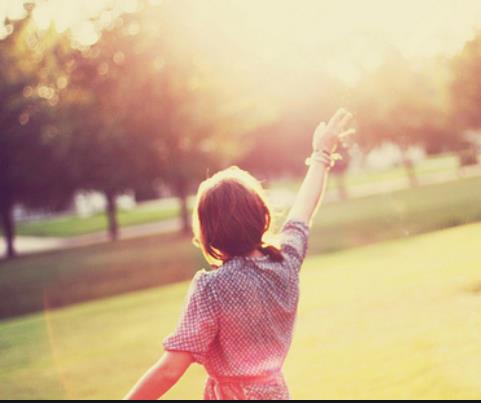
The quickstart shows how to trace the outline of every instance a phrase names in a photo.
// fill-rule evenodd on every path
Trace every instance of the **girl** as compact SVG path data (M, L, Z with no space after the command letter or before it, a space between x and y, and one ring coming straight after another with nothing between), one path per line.
M204 366L209 376L205 389L205 400L289 400L289 392L282 374L282 368L291 344L299 297L299 272L307 251L309 225L323 198L328 172L333 166L333 155L340 140L354 132L347 128L353 116L341 108L327 124L321 123L314 133L312 156L306 162L309 169L287 221L281 232L281 248L265 243L265 236L271 225L271 215L260 184L246 172L233 168L219 173L201 185L194 214L194 230L197 242L208 260L221 262L221 267L211 272L200 271L194 279L183 316L176 332L164 341L165 353L159 362L145 375L128 395L128 399L148 400L157 399L170 390L194 362Z

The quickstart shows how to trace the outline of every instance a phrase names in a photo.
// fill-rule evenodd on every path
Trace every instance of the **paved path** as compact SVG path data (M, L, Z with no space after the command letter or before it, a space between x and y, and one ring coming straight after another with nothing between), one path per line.
M106 231L73 237L63 238L28 237L22 236L17 237L15 243L17 252L22 255L42 252L81 247L109 242L109 238ZM167 233L176 231L181 229L181 223L179 219L170 220L149 224L120 228L119 239L130 239L157 234ZM5 245L2 243L3 252L0 247L0 253L4 254Z
M41 252L80 247L108 242L109 240L106 232L97 233L67 238L47 238L25 237L17 237L16 242L16 248L19 254L29 254ZM180 230L181 224L180 219L174 219L166 221L129 227L125 227L120 230L120 239L130 239L152 235L172 232ZM377 194L388 193L405 189L409 187L409 183L407 179L365 184L349 188L349 194L350 198L359 198ZM426 185L451 182L459 179L457 173L448 172L450 173L442 173L426 174L419 178L421 185ZM295 195L291 192L280 190L275 190L272 195L273 200L277 199L282 200L281 205L287 205L293 201ZM463 178L476 177L481 175L481 166L466 168L463 174ZM338 194L336 190L330 190L326 196L326 203L333 203L339 200ZM4 244L0 248L0 253L3 254Z

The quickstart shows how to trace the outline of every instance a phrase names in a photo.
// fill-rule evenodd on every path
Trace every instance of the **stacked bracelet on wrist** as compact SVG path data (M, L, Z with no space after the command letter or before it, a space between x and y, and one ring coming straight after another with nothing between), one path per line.
M343 158L338 154L333 154L325 150L323 151L314 151L310 158L306 158L306 166L310 166L316 163L322 164L327 170L331 170L335 165L336 161L337 161Z

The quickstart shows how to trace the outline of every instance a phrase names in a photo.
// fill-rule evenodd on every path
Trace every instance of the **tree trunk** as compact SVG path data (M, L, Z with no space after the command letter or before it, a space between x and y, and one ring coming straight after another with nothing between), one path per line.
M15 232L15 224L13 216L13 210L12 206L7 206L2 207L0 214L1 214L1 224L3 229L4 237L6 245L6 257L10 259L16 257L16 252L14 244Z
M184 196L180 198L181 206L182 231L182 232L186 234L190 234L191 230L192 230L190 212L189 213L188 202L188 196Z
M346 183L345 176L344 174L338 174L337 177L338 189L338 193L340 200L344 201L349 199L349 194Z
M457 155L459 163L458 172L458 176L461 178L466 176L467 167L479 165L479 157L477 151L475 147L470 147L470 148L463 150L457 152Z
M188 193L186 184L180 181L177 185L177 194L179 199L181 210L182 232L185 234L190 234L192 230L191 219L188 203Z
M419 181L416 174L415 167L412 161L406 154L406 152L403 152L403 164L406 170L409 180L411 187L415 188L419 186Z
M465 171L463 154L462 152L458 152L457 154L458 162L458 168L457 173L458 179L463 179L465 176Z
M108 226L108 230L109 236L111 241L116 241L119 237L119 228L118 224L117 211L116 194L112 192L106 192L105 194L107 203L106 214L107 212Z

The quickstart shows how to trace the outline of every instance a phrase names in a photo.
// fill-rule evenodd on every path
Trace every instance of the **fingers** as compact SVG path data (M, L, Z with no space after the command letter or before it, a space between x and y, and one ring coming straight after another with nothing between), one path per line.
M330 120L328 124L321 122L318 126L315 133L313 141L313 147L315 151L321 148L336 150L335 149L339 143L347 144L347 138L355 133L355 129L348 129L353 119L353 114L349 112L344 108L340 108Z
M349 148L352 144L352 137L356 132L356 130L354 129L349 129L340 134L338 137L341 144L344 148Z
M340 108L331 119L329 122L329 127L334 128L332 127L337 127L339 124L345 117L348 113L346 109L342 108Z
M346 132L348 135L353 134L345 129L349 126L353 119L353 114L349 112L344 108L340 108L333 117L330 121L328 127L331 132L339 137L339 133Z
M320 135L320 134L325 132L326 126L327 126L325 122L321 122L318 126L315 131L315 135Z
M341 133L338 137L341 139L345 139L355 134L356 133L356 129L350 129Z
M353 119L353 114L349 112L347 112L342 119L339 124L340 130L343 130L349 126Z
M313 149L315 149L315 150L319 148L320 137L325 133L326 128L326 124L325 122L321 122L316 129L314 134L313 141Z

